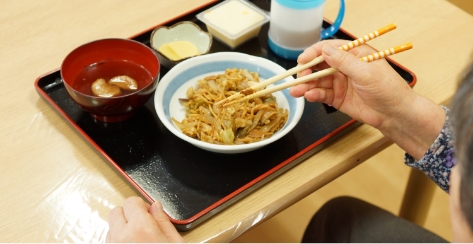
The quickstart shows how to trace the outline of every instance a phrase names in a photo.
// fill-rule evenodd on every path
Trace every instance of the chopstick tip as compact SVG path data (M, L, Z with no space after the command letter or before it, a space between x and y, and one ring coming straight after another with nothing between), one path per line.
M394 23L392 23L382 28L377 30L378 35L381 35L391 31L397 28L396 24Z
M401 50L408 50L413 48L413 45L410 41L409 43L407 43L403 45L401 45Z

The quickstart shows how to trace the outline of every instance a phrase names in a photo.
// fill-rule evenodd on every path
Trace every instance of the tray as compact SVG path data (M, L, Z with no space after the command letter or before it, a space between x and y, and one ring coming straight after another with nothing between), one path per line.
M197 225L296 165L322 149L326 145L361 124L346 115L324 104L306 102L303 115L297 126L284 137L272 144L252 152L231 155L212 153L198 148L176 137L166 129L156 115L152 98L129 120L119 123L105 123L96 121L73 102L67 93L61 80L59 69L38 77L34 85L40 96L70 124L127 182L150 202L157 200L161 201L165 210L178 230L183 231L189 230ZM263 57L273 61L288 69L296 66L296 62L280 58L267 49L267 35L269 24L265 24L258 37L233 50L215 40L210 52L231 51L240 52ZM198 13L214 4L203 6L186 15L159 25L171 25L180 21L193 21L205 30L205 26L194 17ZM415 74L389 59L390 63L403 78L412 86L416 83ZM149 45L150 35L155 26L130 38ZM356 39L342 28L333 38ZM270 10L269 1L253 0L254 4L267 11ZM161 77L169 70L161 66ZM330 22L324 21L324 27L328 26Z

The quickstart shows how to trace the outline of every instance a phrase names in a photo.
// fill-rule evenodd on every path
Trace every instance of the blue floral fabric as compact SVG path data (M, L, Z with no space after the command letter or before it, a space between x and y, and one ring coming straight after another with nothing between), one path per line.
M447 192L449 192L449 178L451 169L455 165L453 131L451 128L450 112L448 108L442 106L446 113L446 121L440 133L423 157L423 158L417 161L410 155L406 152L404 160L405 164L411 167L421 170L441 188Z

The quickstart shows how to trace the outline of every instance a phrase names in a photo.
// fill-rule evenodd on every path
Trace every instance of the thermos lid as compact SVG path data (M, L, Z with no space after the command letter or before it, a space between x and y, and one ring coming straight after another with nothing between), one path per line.
M277 3L285 7L295 9L308 9L320 6L324 4L326 0L275 0Z

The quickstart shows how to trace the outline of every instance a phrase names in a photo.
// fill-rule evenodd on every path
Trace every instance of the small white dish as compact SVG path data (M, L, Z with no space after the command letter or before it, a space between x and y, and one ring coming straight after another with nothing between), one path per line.
M230 154L248 152L265 146L279 139L292 130L299 121L302 115L305 103L304 98L294 98L289 93L289 88L272 94L275 96L279 106L289 110L289 116L288 120L283 128L267 139L249 144L237 145L220 145L204 142L190 137L184 134L172 121L172 116L180 122L185 116L185 107L180 104L179 98L186 98L186 90L191 86L195 86L199 78L215 74L222 73L228 68L236 68L247 69L250 71L257 72L262 80L267 79L275 75L286 71L283 67L267 59L246 54L234 52L219 52L205 55L186 60L178 64L162 77L155 92L154 102L156 111L159 118L168 130L178 137L200 148L213 152ZM291 76L275 84L277 84L295 79Z
M157 28L152 32L150 40L151 46L157 53L162 65L168 68L171 68L180 62L187 59L195 56L193 56L177 60L172 60L159 51L159 48L164 44L177 41L187 41L195 45L200 53L197 56L204 55L208 53L212 45L212 35L207 32L203 31L198 25L192 22L188 21L183 21L175 24L169 27L163 26Z

